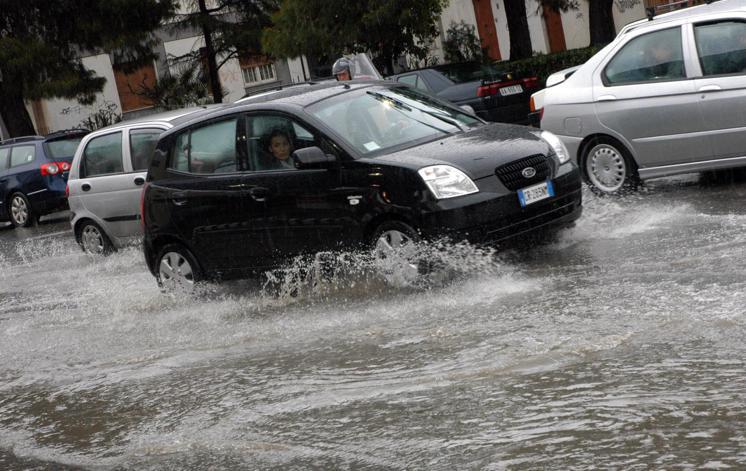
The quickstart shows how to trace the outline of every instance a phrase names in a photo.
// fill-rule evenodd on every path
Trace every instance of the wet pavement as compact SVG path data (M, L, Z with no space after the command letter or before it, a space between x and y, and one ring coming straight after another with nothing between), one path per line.
M543 243L492 253L463 246L452 249L446 258L460 274L425 286L392 288L359 270L349 270L322 284L304 286L297 278L278 279L271 289L256 280L206 287L198 298L161 295L136 246L104 258L87 257L76 246L63 215L26 230L0 229L0 469L522 469L744 469L746 463L746 180L727 173L708 178L696 175L652 181L639 193L625 198L599 198L586 190L584 215L574 227ZM354 268L356 257L344 258Z

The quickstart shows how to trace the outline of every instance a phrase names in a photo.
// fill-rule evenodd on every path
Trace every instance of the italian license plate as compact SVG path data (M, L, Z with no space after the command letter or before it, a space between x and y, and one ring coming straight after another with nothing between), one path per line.
M499 91L501 96L508 96L522 93L523 89L521 85L512 85L514 86L509 86L500 88Z
M519 201L522 207L526 207L526 206L539 201L555 196L554 189L551 181L548 181L535 185L518 190Z

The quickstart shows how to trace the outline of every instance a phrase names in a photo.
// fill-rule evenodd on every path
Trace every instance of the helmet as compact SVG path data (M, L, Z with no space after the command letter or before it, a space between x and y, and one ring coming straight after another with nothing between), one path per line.
M352 70L351 66L352 64L350 60L344 57L342 57L336 61L333 65L332 70L332 74L336 77L337 75L346 71L349 73L351 80L352 76Z

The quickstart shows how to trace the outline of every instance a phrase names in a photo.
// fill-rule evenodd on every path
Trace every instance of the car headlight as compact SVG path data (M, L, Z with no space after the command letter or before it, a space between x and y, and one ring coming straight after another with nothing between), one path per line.
M570 160L570 154L568 150L561 140L554 134L548 131L542 131L540 136L543 140L549 144L556 154L560 164L564 164Z
M476 185L466 174L459 170L448 165L435 165L420 169L418 172L430 190L437 199L444 199L471 194L479 191Z

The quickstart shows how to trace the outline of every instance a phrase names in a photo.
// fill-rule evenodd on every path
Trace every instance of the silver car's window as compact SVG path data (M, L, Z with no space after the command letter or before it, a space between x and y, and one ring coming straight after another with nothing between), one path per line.
M36 148L34 145L28 145L24 146L16 146L12 148L10 160L10 168L30 163L34 161Z
M680 28L676 27L639 36L628 42L614 57L609 63L604 72L606 85L615 85L653 81L674 80L686 78L683 56L681 34Z
M159 136L164 130L154 129L136 129L130 130L130 151L132 167L134 171L143 171L147 170L151 158Z
M169 167L181 171L199 174L229 173L236 171L236 143L237 119L231 119L214 123L182 133L176 137Z
M738 21L724 21L720 22L695 25L695 34L697 50L704 76L736 74L746 73L746 23Z
M256 114L247 117L247 138L248 147L247 151L248 161L246 168L252 171L279 170L296 170L290 155L295 150L302 148L319 145L319 141L312 133L296 122L285 116L270 114Z
M86 177L119 173L123 173L122 146L122 132L118 132L91 139L84 150L81 174Z

